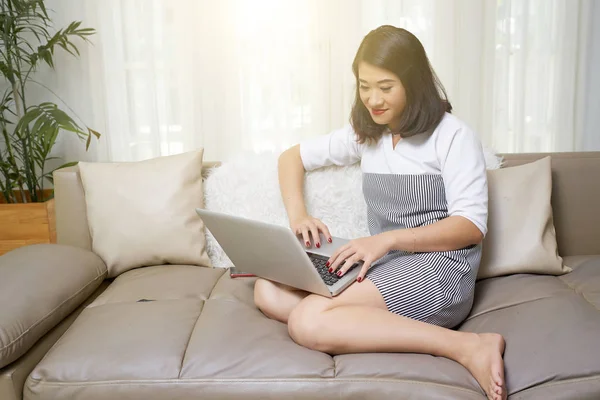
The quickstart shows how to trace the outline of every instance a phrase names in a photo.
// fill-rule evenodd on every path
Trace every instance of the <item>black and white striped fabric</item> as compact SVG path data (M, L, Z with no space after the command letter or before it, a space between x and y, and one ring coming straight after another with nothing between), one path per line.
M384 298L389 311L410 318L449 328L455 327L466 318L472 307L475 283L481 255L481 244L463 249L441 252L413 253L402 251L392 251L373 264L365 276L374 283ZM448 217L447 204L443 179L441 175L432 174L412 175L363 173L363 192L367 206L369 230L372 235L395 229L412 228L428 225Z

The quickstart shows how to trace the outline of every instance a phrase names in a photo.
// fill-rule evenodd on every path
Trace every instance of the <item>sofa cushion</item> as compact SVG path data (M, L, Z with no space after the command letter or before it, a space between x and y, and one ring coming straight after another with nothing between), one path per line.
M580 398L600 398L600 347L598 341L600 333L600 255L580 263L571 273L560 276L521 274L482 280L476 285L475 300L471 314L459 329L477 332L496 332L502 334L506 341L505 362L506 380L510 394L518 398L550 398L557 399Z
M195 212L195 208L203 206L202 158L203 149L196 151L137 162L121 163L94 163L80 162L79 167L86 200L87 214L93 249L107 264L109 277L116 277L121 273L137 267L166 264L179 264L209 266L210 262L205 247L205 235L203 222Z
M204 301L209 297L218 279L226 272L222 269L204 268L200 272L190 266L174 265L166 265L147 268L141 268L129 271L117 277L105 292L89 306L93 307L112 303L137 302L143 302L186 299L190 298Z
M246 398L263 399L266 392L275 398L314 399L330 399L350 390L359 398L381 399L380 391L408 395L415 390L415 375L423 384L422 391L439 397L479 399L483 393L465 369L448 360L424 356L396 354L380 365L373 363L369 372L356 374L364 360L341 359L342 368L338 369L338 358L302 347L292 341L285 325L264 316L253 304L253 278L232 279L223 269L198 268L191 266L156 266L126 272L118 277L107 290L86 309L30 375L26 387L27 399L74 398L99 399L132 397L149 399L202 397L209 398ZM396 373L385 372L392 364L405 365L395 369ZM428 372L426 366L432 358L434 367ZM415 362L422 366L418 370L409 366Z
M335 357L299 346L291 340L285 325L264 316L253 304L253 278L232 278L223 270L185 266L147 267L121 275L81 316L30 375L26 388L27 399L75 398L98 399L130 397L152 399L170 398L263 399L267 393L274 399L306 399L357 398L365 399L412 398L417 392L420 398L481 399L484 395L474 379L462 366L445 358L419 354L348 354ZM584 298L599 292L600 257L584 259L573 273L562 276L515 275L479 281L473 313L460 329L481 332L499 332L506 336L506 373L509 392L519 398L543 398L551 387L557 398L572 398L575 392L585 398L600 394L598 386L600 348L594 345L600 332L600 317L597 310Z
M580 295L588 302L600 312L600 256L588 256L575 266L572 273L561 276L560 279L576 293ZM569 261L570 257L565 259Z
M109 280L104 280L96 290L80 305L70 314L44 335L24 354L15 361L1 369L0 367L0 399L5 400L23 400L23 390L27 377L54 344L67 330L72 324L84 308L89 304L100 294L105 290L108 285Z
M563 265L563 260L558 254L551 202L551 193L552 185L550 156L525 165L488 171L489 205L488 232L483 242L483 252L478 274L479 279L518 273L526 273L559 275L569 272L570 268Z
M89 296L101 283L106 275L106 267L100 258L92 252L74 247L52 244L39 244L19 248L0 256L0 304L2 308L0 315L0 369L26 353L38 340L67 316Z

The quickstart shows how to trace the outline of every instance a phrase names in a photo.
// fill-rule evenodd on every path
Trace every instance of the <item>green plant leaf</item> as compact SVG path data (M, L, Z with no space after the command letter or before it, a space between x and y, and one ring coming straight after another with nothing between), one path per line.
M22 128L22 126L28 125L34 120L40 116L42 112L42 110L36 106L31 106L24 115L19 122L17 129Z
M78 49L73 43L69 41L70 42L66 42L66 50L71 54L75 56L80 56L80 53ZM71 47L72 51L70 49Z
M3 30L0 40L0 72L10 87L2 92L3 96L0 102L0 175L1 189L12 188L27 189L31 191L33 198L42 189L45 179L52 180L52 176L43 172L47 161L56 159L49 156L61 131L74 133L81 139L91 140L92 135L98 138L100 134L77 122L53 103L48 102L32 106L25 98L27 94L22 91L31 80L31 73L36 71L41 62L53 68L57 67L54 60L55 50L57 46L76 57L80 55L76 40L90 41L87 38L95 33L95 29L82 27L82 21L72 21L62 29L54 29L43 0L2 0L2 7L0 11L0 26ZM23 103L31 105L24 109Z
M51 174L55 171L64 168L71 167L77 165L78 165L79 161L73 161L75 162L70 162L63 164L60 166L51 171L50 174Z
M93 135L98 139L99 139L101 135L96 131L88 127L88 134L86 142L86 152L89 148L89 147L91 144L92 135Z
M93 134L98 139L100 139L101 135L100 133L90 128L88 128L89 133Z
M38 3L43 13L43 15L47 20L49 17L43 0L39 0Z
M50 51L46 50L47 51L44 51L42 55L42 59L53 69L54 69L54 64L52 56L52 54Z

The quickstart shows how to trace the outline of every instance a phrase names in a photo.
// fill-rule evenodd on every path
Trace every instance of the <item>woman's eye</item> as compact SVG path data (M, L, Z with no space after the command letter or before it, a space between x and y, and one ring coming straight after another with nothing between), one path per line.
M359 88L362 90L366 90L369 88L366 86L362 86L362 84Z
M380 89L384 92L389 92L391 89L391 87L383 87Z

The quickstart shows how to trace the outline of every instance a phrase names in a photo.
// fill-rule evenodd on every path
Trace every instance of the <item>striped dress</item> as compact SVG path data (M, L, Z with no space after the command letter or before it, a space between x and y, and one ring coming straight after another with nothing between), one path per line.
M394 313L418 320L450 328L455 326L465 319L471 309L476 278L481 255L481 244L460 250L440 252L416 253L393 251L374 263L367 273L366 278L372 281L381 293L389 310ZM363 191L368 211L368 225L371 236L387 231L396 229L415 228L431 224L448 217L444 183L441 175L406 175L363 173Z
M487 231L487 178L482 147L475 133L454 116L447 114L433 132L402 139L394 146L392 136L386 132L376 144L358 144L353 129L348 126L324 136L302 142L300 146L301 157L306 171L329 165L348 165L360 161L363 174L363 193L366 204L369 232L373 235L392 230L416 228L432 224L451 216L461 216L472 222L485 235ZM466 318L472 307L475 283L481 256L481 244L457 250L437 252L423 252L391 251L373 264L365 276L375 284L384 299L389 311L413 319L449 328L455 327Z

